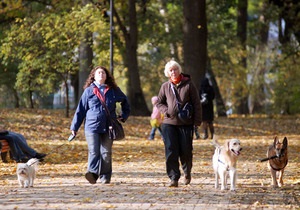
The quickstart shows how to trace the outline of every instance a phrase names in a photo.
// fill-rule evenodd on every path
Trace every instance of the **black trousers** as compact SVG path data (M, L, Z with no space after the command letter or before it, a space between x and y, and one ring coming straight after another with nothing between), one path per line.
M193 135L194 129L193 125L186 125L182 126L166 124L162 124L161 126L164 144L165 146L166 168L167 174L171 180L179 180L181 175L180 170L180 162L184 173L189 179L191 175L193 153Z

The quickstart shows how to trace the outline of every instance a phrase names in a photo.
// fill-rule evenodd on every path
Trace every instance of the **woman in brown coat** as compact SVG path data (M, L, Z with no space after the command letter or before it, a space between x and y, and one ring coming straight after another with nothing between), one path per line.
M164 114L164 119L161 128L165 147L166 169L168 175L171 181L168 187L178 187L178 181L181 175L179 164L180 166L179 159L180 160L184 175L184 184L187 185L191 182L191 174L193 155L193 139L194 125L200 126L201 122L201 107L199 94L189 75L183 73L180 65L176 62L172 60L167 63L164 70L165 76L169 78L168 82L163 83L159 92L157 106L160 112ZM178 117L179 107L183 107L188 102L193 106L193 114L190 119L183 121ZM178 108L178 103L180 104Z

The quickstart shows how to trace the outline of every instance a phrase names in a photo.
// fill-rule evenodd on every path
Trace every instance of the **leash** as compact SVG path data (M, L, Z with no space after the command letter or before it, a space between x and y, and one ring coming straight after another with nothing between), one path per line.
M272 159L283 157L285 155L278 155L280 156L275 155L267 158L259 159L260 162L264 162Z
M75 139L76 135L71 134L68 139L69 143L70 142ZM56 150L61 147L67 144L65 143L62 144L58 146L51 150ZM50 154L51 154L51 153L50 152Z
M68 139L69 143L70 141L71 143L72 139L73 141L76 136L72 134L71 134ZM61 147L65 145L67 143L64 143L60 145L53 149L51 150L56 150ZM25 163L28 165L29 166L30 166L38 162L40 162L40 159L37 159L36 161L30 164ZM46 155L51 155L52 153L48 154Z
M260 162L264 162L269 160L277 158L276 154L275 156L273 156L266 158L259 159Z

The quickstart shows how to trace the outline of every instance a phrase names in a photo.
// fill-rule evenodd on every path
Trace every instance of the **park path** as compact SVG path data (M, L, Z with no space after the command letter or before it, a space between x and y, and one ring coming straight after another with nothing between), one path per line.
M181 185L177 188L170 188L166 187L167 181L164 177L164 174L156 173L144 173L139 171L135 171L134 168L128 168L130 172L126 172L118 171L114 173L114 178L111 184L107 185L98 184L92 185L88 184L83 177L78 175L74 176L59 177L47 178L43 183L43 177L39 177L36 181L34 188L26 189L18 188L15 180L6 180L6 186L1 186L0 201L0 210L9 209L184 209L188 210L203 209L299 209L299 186L286 186L282 189L275 189L270 191L267 187L262 187L259 185L249 185L239 184L239 189L235 192L226 191L222 192L213 188L213 179L209 176L201 176L194 175L191 185L187 186ZM244 183L243 179L238 182Z
M190 210L203 209L207 210L214 209L299 209L300 184L295 177L299 176L298 170L286 170L285 176L286 184L282 189L273 189L269 187L269 173L265 167L261 167L260 163L243 160L239 162L239 170L237 192L223 191L214 188L214 180L210 162L199 158L195 153L192 181L190 185L186 186L181 183L178 188L172 188L166 187L169 181L165 173L164 161L163 156L159 161L149 159L145 160L122 162L113 162L113 176L111 184L105 185L98 183L94 185L90 185L84 178L85 165L73 164L64 164L57 167L66 167L70 169L69 172L60 174L56 172L49 171L48 164L41 164L34 187L27 189L19 188L17 182L15 175L3 175L0 180L1 187L0 198L0 209L90 209L161 209L165 210L172 209ZM201 141L195 142L195 148L201 145ZM291 169L294 165L299 163L291 163ZM13 167L8 164L7 167Z

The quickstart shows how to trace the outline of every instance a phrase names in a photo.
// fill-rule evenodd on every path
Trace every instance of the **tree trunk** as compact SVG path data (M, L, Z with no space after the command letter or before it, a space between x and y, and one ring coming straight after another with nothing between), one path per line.
M68 79L64 80L65 89L66 93L65 102L66 106L65 107L65 117L68 118L69 116L70 103L69 102L69 92Z
M147 116L151 114L148 108L142 91L139 73L137 58L138 33L137 26L137 20L136 13L135 0L129 0L129 28L129 32L121 21L118 15L116 10L114 9L117 20L118 24L119 24L125 38L126 52L125 61L125 65L128 69L128 80L127 93L131 108L131 115L138 116Z
M93 58L92 41L92 33L88 32L86 32L84 36L84 40L81 41L79 48L79 65L78 84L78 91L79 92L75 92L75 99L77 99L76 103L77 101L77 104L83 92L83 87L90 72L93 64L92 63ZM87 0L82 0L82 4L83 6L88 4L91 1Z
M92 47L92 33L86 33L85 38L86 39L82 41L79 47L79 71L79 78L78 83L79 81L78 94L78 100L81 95L82 95L83 91L83 87L90 72L92 67L93 54Z
M205 74L206 69L207 55L207 34L206 11L206 0L184 0L183 3L184 24L183 29L184 36L183 41L184 67L183 71L191 75L193 81L197 88L200 88L201 81Z
M31 104L29 104L31 109L35 108L34 107L33 95L33 91L29 90L28 92L29 96L29 103Z
M15 108L20 108L20 102L17 90L14 88L12 88L13 93L15 100Z
M248 99L248 106L249 112L250 114L268 112L266 108L267 108L265 104L267 102L261 103L266 100L268 92L267 94L266 90L268 89L268 85L264 82L259 82L258 87L254 85L254 91L251 91L251 86L253 85L250 85L250 93ZM259 32L259 37L260 39L258 43L256 48L258 52L257 55L258 56L267 54L268 44L269 27L270 19L268 12L268 8L269 6L267 2L262 3L262 8L260 13L259 22L258 28L260 29ZM264 74L265 75L269 65L268 63L269 61L264 57L266 56L261 56L263 57L258 59L265 59L264 61L264 65L257 69L258 73L257 71L258 78L264 78ZM257 77L252 77L255 78Z
M240 42L242 48L245 53L246 51L247 31L247 21L248 13L247 15L248 0L238 0L238 7L237 28L237 36ZM238 114L247 114L249 113L248 108L248 95L242 95L242 91L238 91L237 94L237 98L239 98L239 101L237 109ZM246 81L246 72L245 74L247 67L247 58L245 55L241 60L241 78Z

